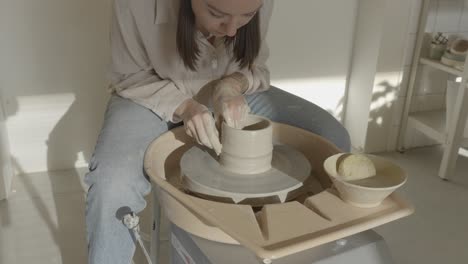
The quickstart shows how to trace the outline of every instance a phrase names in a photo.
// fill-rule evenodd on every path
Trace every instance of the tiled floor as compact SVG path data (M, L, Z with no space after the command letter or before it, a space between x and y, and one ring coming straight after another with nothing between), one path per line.
M456 174L451 182L442 181L436 176L441 154L440 148L435 147L411 150L404 154L388 153L380 155L398 162L408 173L410 179L400 193L411 201L416 207L416 214L376 229L386 240L397 264L434 264L445 263L449 264L468 263L468 209L468 158L460 156ZM85 209L84 194L81 183L85 169L75 171L66 171L31 174L16 177L14 184L15 192L8 201L0 201L0 264L24 264L28 263L45 264L61 263L70 264L86 264L86 251L84 213Z

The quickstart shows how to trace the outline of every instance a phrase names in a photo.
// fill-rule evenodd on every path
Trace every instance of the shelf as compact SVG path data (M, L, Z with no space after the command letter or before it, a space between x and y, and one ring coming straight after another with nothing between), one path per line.
M439 61L425 58L421 58L420 61L421 64L426 65L445 72L451 74L461 77L463 74L463 72L462 71L457 69L443 64Z
M418 82L419 69L424 65L428 65L432 69L450 74L458 77L462 77L462 82L465 83L468 79L468 62L464 61L465 71L449 66L443 64L438 60L433 60L422 56L424 48L428 48L427 45L432 37L431 34L425 31L431 8L431 1L422 1L416 41L412 63L412 69L410 72L409 82L402 117L402 124L400 130L398 144L398 149L405 150L405 145L407 133L407 127L411 127L419 131L443 145L444 151L438 175L443 179L448 179L453 175L457 159L457 152L460 147L467 144L468 138L464 138L460 140L454 138L455 134L460 134L460 131L454 131L457 125L461 131L462 127L460 120L466 119L466 108L468 108L468 99L465 93L467 91L463 89L457 96L463 95L462 102L458 102L454 107L454 112L461 113L460 117L447 127L445 111L435 111L410 113L411 106L415 92L415 87ZM461 146L458 142L461 141Z
M427 136L441 143L445 142L446 135L445 130L445 115L446 115L444 110L434 111L419 112L411 113L408 120L413 127Z
M411 125L413 127L427 136L437 141L442 144L446 143L445 142L446 136L446 115L445 110L439 110L435 111L430 111L410 113L408 121ZM463 138L462 142L463 145L468 144L468 138Z

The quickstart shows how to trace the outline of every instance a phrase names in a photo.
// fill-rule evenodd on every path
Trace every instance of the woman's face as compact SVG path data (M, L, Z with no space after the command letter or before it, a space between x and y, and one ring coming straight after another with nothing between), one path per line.
M204 34L211 34L218 37L222 37L227 36L232 37L236 35L237 30L248 23L254 16L263 4L263 0L191 0L197 28Z

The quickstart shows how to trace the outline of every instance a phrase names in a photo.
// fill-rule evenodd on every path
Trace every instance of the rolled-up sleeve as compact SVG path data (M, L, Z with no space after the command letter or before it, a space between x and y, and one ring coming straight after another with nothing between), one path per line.
M260 12L261 45L260 51L258 56L254 62L251 68L245 68L238 71L243 74L248 78L249 84L248 88L244 94L251 94L255 92L260 92L269 89L270 85L270 73L267 66L266 67L266 62L269 56L269 49L266 41L266 37L270 20L273 10L273 0L266 0Z
M139 31L135 19L135 15L130 5L128 0L116 0L114 3L114 8L111 32L111 47L110 88L122 97L127 98L151 110L165 121L177 122L181 121L174 119L174 113L179 105L191 96L184 93L170 80L160 78L155 69L151 64L147 54Z

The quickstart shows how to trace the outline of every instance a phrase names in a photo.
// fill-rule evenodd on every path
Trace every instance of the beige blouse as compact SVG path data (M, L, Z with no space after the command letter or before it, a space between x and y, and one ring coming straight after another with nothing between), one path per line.
M199 31L197 37L200 53L196 72L191 71L185 67L183 62L177 53L176 40L177 19L179 0L115 0L114 7L114 16L111 31L111 46L112 58L110 75L111 81L111 90L121 96L131 100L150 109L165 121L178 122L173 116L174 112L183 101L196 95L204 85L211 81L236 72L242 72L249 81L249 87L246 94L265 90L269 88L269 72L265 64L269 52L264 40L273 7L273 0L264 0L264 4L260 11L262 46L259 55L251 69L240 69L238 64L227 51L223 41L217 41L212 46Z

